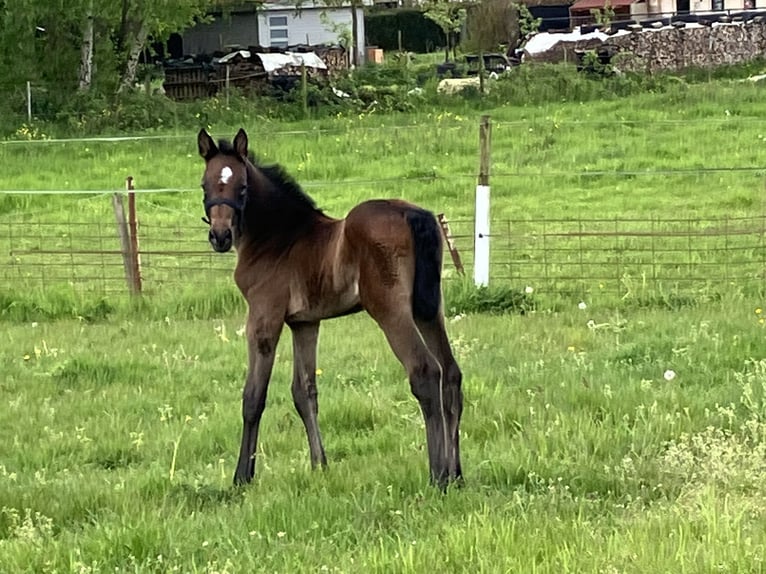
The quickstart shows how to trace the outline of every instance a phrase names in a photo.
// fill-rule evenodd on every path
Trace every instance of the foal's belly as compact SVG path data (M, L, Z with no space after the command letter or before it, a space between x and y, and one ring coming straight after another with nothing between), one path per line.
M310 293L305 289L293 291L290 297L286 322L313 322L354 313L362 310L359 294L358 280L354 280L343 286L341 290L319 293Z

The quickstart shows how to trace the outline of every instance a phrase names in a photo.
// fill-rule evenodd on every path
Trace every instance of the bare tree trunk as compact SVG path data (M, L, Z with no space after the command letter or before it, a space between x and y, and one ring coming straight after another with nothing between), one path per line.
M132 41L129 54L119 87L117 91L120 93L132 87L135 81L140 54L144 48L147 37L147 30L145 22L141 21L137 31Z
M92 67L94 47L94 29L93 0L91 0L89 4L88 10L83 28L83 35L81 49L81 56L79 74L79 90L83 92L89 91L92 81Z
M121 53L124 49L128 33L128 22L129 0L122 0L121 11L120 25L116 42L116 52Z
M351 4L352 16L352 60L354 67L359 67L360 64L359 59L359 34L358 25L357 2L353 0Z

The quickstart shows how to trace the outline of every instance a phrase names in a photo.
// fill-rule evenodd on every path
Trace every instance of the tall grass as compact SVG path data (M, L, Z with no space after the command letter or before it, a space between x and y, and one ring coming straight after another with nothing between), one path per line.
M716 217L754 216L762 212L764 189L761 147L766 145L762 85L725 80L693 85L679 81L662 90L600 101L562 101L534 106L504 102L489 110L492 117L492 217L505 226L512 218L520 231L526 219ZM341 217L358 202L374 197L401 197L448 217L470 266L473 200L478 146L478 113L469 107L455 112L462 104L453 102L443 111L385 115L369 112L315 122L282 123L262 121L241 124L249 130L252 147L263 162L281 162L328 214ZM124 177L133 176L138 190L172 188L176 193L140 194L137 201L143 247L155 250L173 249L175 238L205 251L205 233L199 225L201 160L196 155L195 132L165 132L155 139L132 141L38 142L0 144L0 156L5 170L0 190L113 192L124 188ZM117 250L110 199L104 194L0 194L0 249L33 252L49 249L94 248L72 228L71 221L100 223L99 234ZM8 259L9 265L0 270L2 281L12 289L39 287L35 273L25 276L24 265L49 260L33 254ZM183 278L174 268L184 265L178 258L150 269L149 283L158 284ZM188 283L212 287L229 281L226 270L187 276ZM244 117L233 110L225 123L211 126L215 136L232 137ZM78 260L83 276L100 276L100 261ZM705 262L724 264L714 237ZM509 78L497 91L522 89ZM57 278L53 284L66 286L72 276ZM543 72L534 85L550 81ZM613 276L615 271L606 264L603 275ZM500 234L494 245L505 249ZM505 283L504 287L520 289L525 286ZM207 258L197 266L207 270ZM530 260L530 270L541 262Z
M256 482L247 490L230 487L240 432L240 402L246 362L243 304L225 267L140 299L75 290L65 282L36 290L18 286L24 255L7 255L0 284L0 337L0 571L17 572L511 572L760 572L765 551L763 466L766 375L763 300L757 293L734 286L724 292L632 292L622 300L596 290L586 299L542 298L534 286L494 283L482 291L457 278L445 282L445 306L452 345L464 373L465 407L461 432L466 486L443 495L428 486L423 421L404 374L375 323L363 314L327 322L322 328L318 366L320 421L331 467L325 472L310 471L304 432L289 395L292 374L290 330L281 339L260 438ZM330 214L341 215L361 199L384 196L404 197L446 214L454 224L470 219L477 157L478 112L493 106L493 214L498 217L644 216L662 213L717 216L761 212L763 174L756 171L705 171L710 167L759 167L764 138L762 87L725 80L691 86L671 79L651 92L608 98L600 87L575 86L566 102L521 76L484 100L445 101L445 109L383 116L371 110L313 122L282 123L259 118L257 110L234 110L216 117L213 133L230 137L243 122L260 157L283 163ZM206 120L196 118L177 132L138 142L55 142L0 145L4 190L117 190L133 174L140 189L175 187L180 192L138 196L144 241L166 242L200 216L199 161L193 133ZM75 245L70 221L112 222L109 199L101 195L0 195L0 248L7 254L12 243L32 252L46 222L51 247ZM575 82L554 74L538 82Z
M259 446L257 482L245 490L229 486L239 438L239 402L246 358L241 316L187 319L117 315L107 322L58 321L6 323L0 357L5 366L0 391L0 425L7 437L0 444L0 562L9 572L260 571L419 572L428 569L488 572L536 572L759 571L764 549L762 468L764 399L763 325L752 301L727 300L697 308L616 311L596 306L519 314L451 316L448 327L463 372L466 398L462 436L466 487L443 495L428 486L422 421L403 374L374 323L361 315L328 322L322 329L319 358L320 420L331 466L325 473L310 471L304 432L290 399L290 333L281 341Z

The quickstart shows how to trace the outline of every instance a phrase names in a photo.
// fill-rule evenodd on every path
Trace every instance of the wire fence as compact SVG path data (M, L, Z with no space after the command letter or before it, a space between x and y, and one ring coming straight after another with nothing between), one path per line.
M609 292L622 296L640 293L689 293L713 290L720 293L735 288L761 293L766 277L766 215L748 217L681 218L673 217L631 218L506 219L491 221L490 282L535 289L543 292L581 295L597 292ZM466 220L450 222L453 240L467 269L473 268L473 222Z
M579 295L604 291L622 296L634 293L685 293L736 288L761 291L766 277L766 215L747 217L688 218L665 217L640 218L500 219L491 220L490 284L520 288L533 287L536 292ZM66 288L82 293L128 293L122 247L114 220L95 222L6 221L0 228L0 244L8 256L8 264L1 267L0 281L14 290L27 291ZM231 280L236 255L214 253L208 244L206 226L142 221L140 213L137 228L141 283L145 294L156 294L191 287L206 288ZM474 250L473 221L465 219L448 221L450 237L468 278L473 274ZM449 254L445 253L445 276L448 282L462 277Z
M766 228L764 199L743 191L736 217L679 217L662 215L642 218L612 217L519 217L525 203L555 201L568 205L569 213L591 214L587 203L551 193L555 188L584 190L597 183L614 195L618 185L640 177L643 187L663 186L679 194L694 193L698 203L718 201L711 192L722 185L749 190L762 186L766 170L755 155L724 159L717 164L683 166L676 158L652 160L651 169L638 169L649 162L609 162L585 164L563 162L554 169L535 159L540 150L531 147L527 154L497 146L503 153L492 168L491 179L499 191L490 234L490 284L534 288L536 292L582 295L602 291L623 295L638 292L676 293L736 287L761 291L766 271ZM61 288L90 293L129 293L124 250L115 220L106 206L115 189L82 190L56 188L44 190L0 189L7 208L19 215L0 220L0 286L20 291ZM172 293L180 287L205 287L231 281L236 256L213 253L207 242L207 229L195 215L165 206L159 196L174 193L199 193L199 189L162 187L169 178L153 175L154 188L134 190L141 194L157 194L157 201L142 202L136 221L141 288L145 294ZM444 207L452 238L468 278L474 274L474 221L464 217L471 212L464 190L471 190L476 177L468 161L454 164L432 167L406 163L393 177L375 177L373 170L345 170L341 176L323 178L323 172L306 173L303 188L351 188L360 198L411 182L450 181L448 205ZM45 143L81 145L92 141L121 142L160 139L194 139L186 134L24 142L41 151L21 156L27 165L49 156ZM452 158L464 158L473 148L467 135L475 126L465 123L459 137L439 139L433 147ZM766 118L723 119L691 118L658 122L736 128L753 122L766 124ZM529 121L492 123L497 135L517 134L520 138L543 138ZM46 194L66 194L71 216L54 213L41 201L25 202L29 197ZM380 132L387 141L401 135L404 129L423 130L423 125L405 126L369 126L358 130ZM597 125L621 126L646 120L566 121L555 128ZM453 281L461 276L449 254L445 254L445 278ZM270 134L302 135L317 134L317 130L293 130ZM89 202L89 216L79 216L78 202ZM12 142L0 142L0 151L22 149ZM450 214L449 205L461 210Z
M121 244L116 223L105 219L97 222L70 221L55 223L43 221L6 222L0 229L0 244L8 254L8 264L1 267L0 281L17 291L29 291L68 288L81 293L107 294L112 293L127 293L129 289L124 263L125 251ZM197 226L144 223L139 222L138 229L140 275L144 293L153 294L169 289L190 286L212 285L222 280L230 281L235 261L234 254L215 254L206 242L207 232L203 223Z

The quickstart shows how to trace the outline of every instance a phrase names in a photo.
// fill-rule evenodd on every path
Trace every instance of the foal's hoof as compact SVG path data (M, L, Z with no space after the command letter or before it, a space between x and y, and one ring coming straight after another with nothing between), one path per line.
M431 483L444 493L446 493L449 488L462 488L465 484L462 474L450 476L445 474L437 477L432 476Z
M245 486L251 482L253 477L247 474L243 475L239 473L235 473L233 480L233 485L236 487L241 487Z

